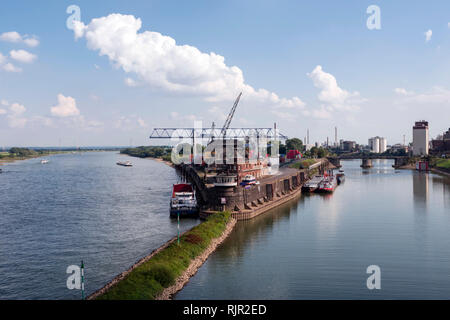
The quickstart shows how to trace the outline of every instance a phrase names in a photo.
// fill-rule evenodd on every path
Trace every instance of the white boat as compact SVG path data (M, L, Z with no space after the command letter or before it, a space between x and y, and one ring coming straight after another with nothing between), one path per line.
M118 161L117 164L118 165L129 167L133 166L132 165L132 164L131 162L127 160L128 161Z
M39 162L42 164L46 164L49 163L49 160L43 159Z
M198 209L197 202L194 189L191 184L187 183L180 184L174 184L173 187L172 196L170 204L170 217L185 216L196 216L198 213Z
M252 185L256 184L256 178L252 175L246 175L242 180L241 185Z

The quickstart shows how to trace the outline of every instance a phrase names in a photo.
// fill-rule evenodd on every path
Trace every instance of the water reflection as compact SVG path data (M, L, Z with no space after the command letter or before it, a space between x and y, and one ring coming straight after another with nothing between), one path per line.
M342 161L346 175L346 182L330 195L302 195L297 204L291 203L275 209L256 219L238 224L230 236L206 262L181 292L177 293L176 299L366 299L380 298L387 299L425 298L450 299L450 257L448 253L450 218L448 211L450 195L450 180L431 173L424 174L409 170L393 170L391 160L373 161L374 168L366 170L360 168L360 160ZM376 292L367 290L365 269L372 264L380 265L383 271L383 290Z
M413 190L413 195L414 203L416 210L424 210L426 207L429 191L429 177L428 173L416 172L412 172Z

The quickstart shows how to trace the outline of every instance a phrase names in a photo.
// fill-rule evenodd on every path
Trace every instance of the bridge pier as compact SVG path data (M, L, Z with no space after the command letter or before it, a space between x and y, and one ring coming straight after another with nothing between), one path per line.
M340 163L340 159L336 157L337 158L330 158L332 157L328 158L329 162L335 166L336 168L340 168L342 167Z
M364 168L371 168L373 166L372 161L372 159L371 159L365 158L367 159L362 159L362 162L361 167Z

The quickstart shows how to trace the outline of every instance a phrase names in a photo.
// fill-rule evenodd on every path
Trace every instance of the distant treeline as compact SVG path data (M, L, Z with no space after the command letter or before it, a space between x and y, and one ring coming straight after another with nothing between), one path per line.
M13 147L14 148L10 148L7 152L0 152L0 159L5 158L25 158L38 156L43 154L47 154L47 152L40 150L38 151L27 148L23 148Z
M149 157L156 158L161 158L166 161L171 161L171 152L172 148L168 146L138 146L140 147L130 148L126 148L121 150L120 153L125 154L136 157L145 158Z

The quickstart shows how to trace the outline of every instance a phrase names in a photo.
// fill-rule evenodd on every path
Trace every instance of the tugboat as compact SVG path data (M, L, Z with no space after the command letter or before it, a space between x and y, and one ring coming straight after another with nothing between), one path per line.
M198 213L198 209L196 197L195 192L191 184L187 183L181 184L174 184L172 194L170 205L170 217L185 216L196 216Z
M302 187L302 192L315 192L321 182L323 181L324 177L320 175L317 175L305 183Z
M246 175L243 179L241 183L242 186L251 185L257 184L255 177L252 175Z
M339 185L345 181L345 175L343 170L341 169L340 168L339 173L336 174L337 182L338 186Z
M131 162L127 160L128 161L119 161L115 164L123 166L130 167L132 166L132 163Z

